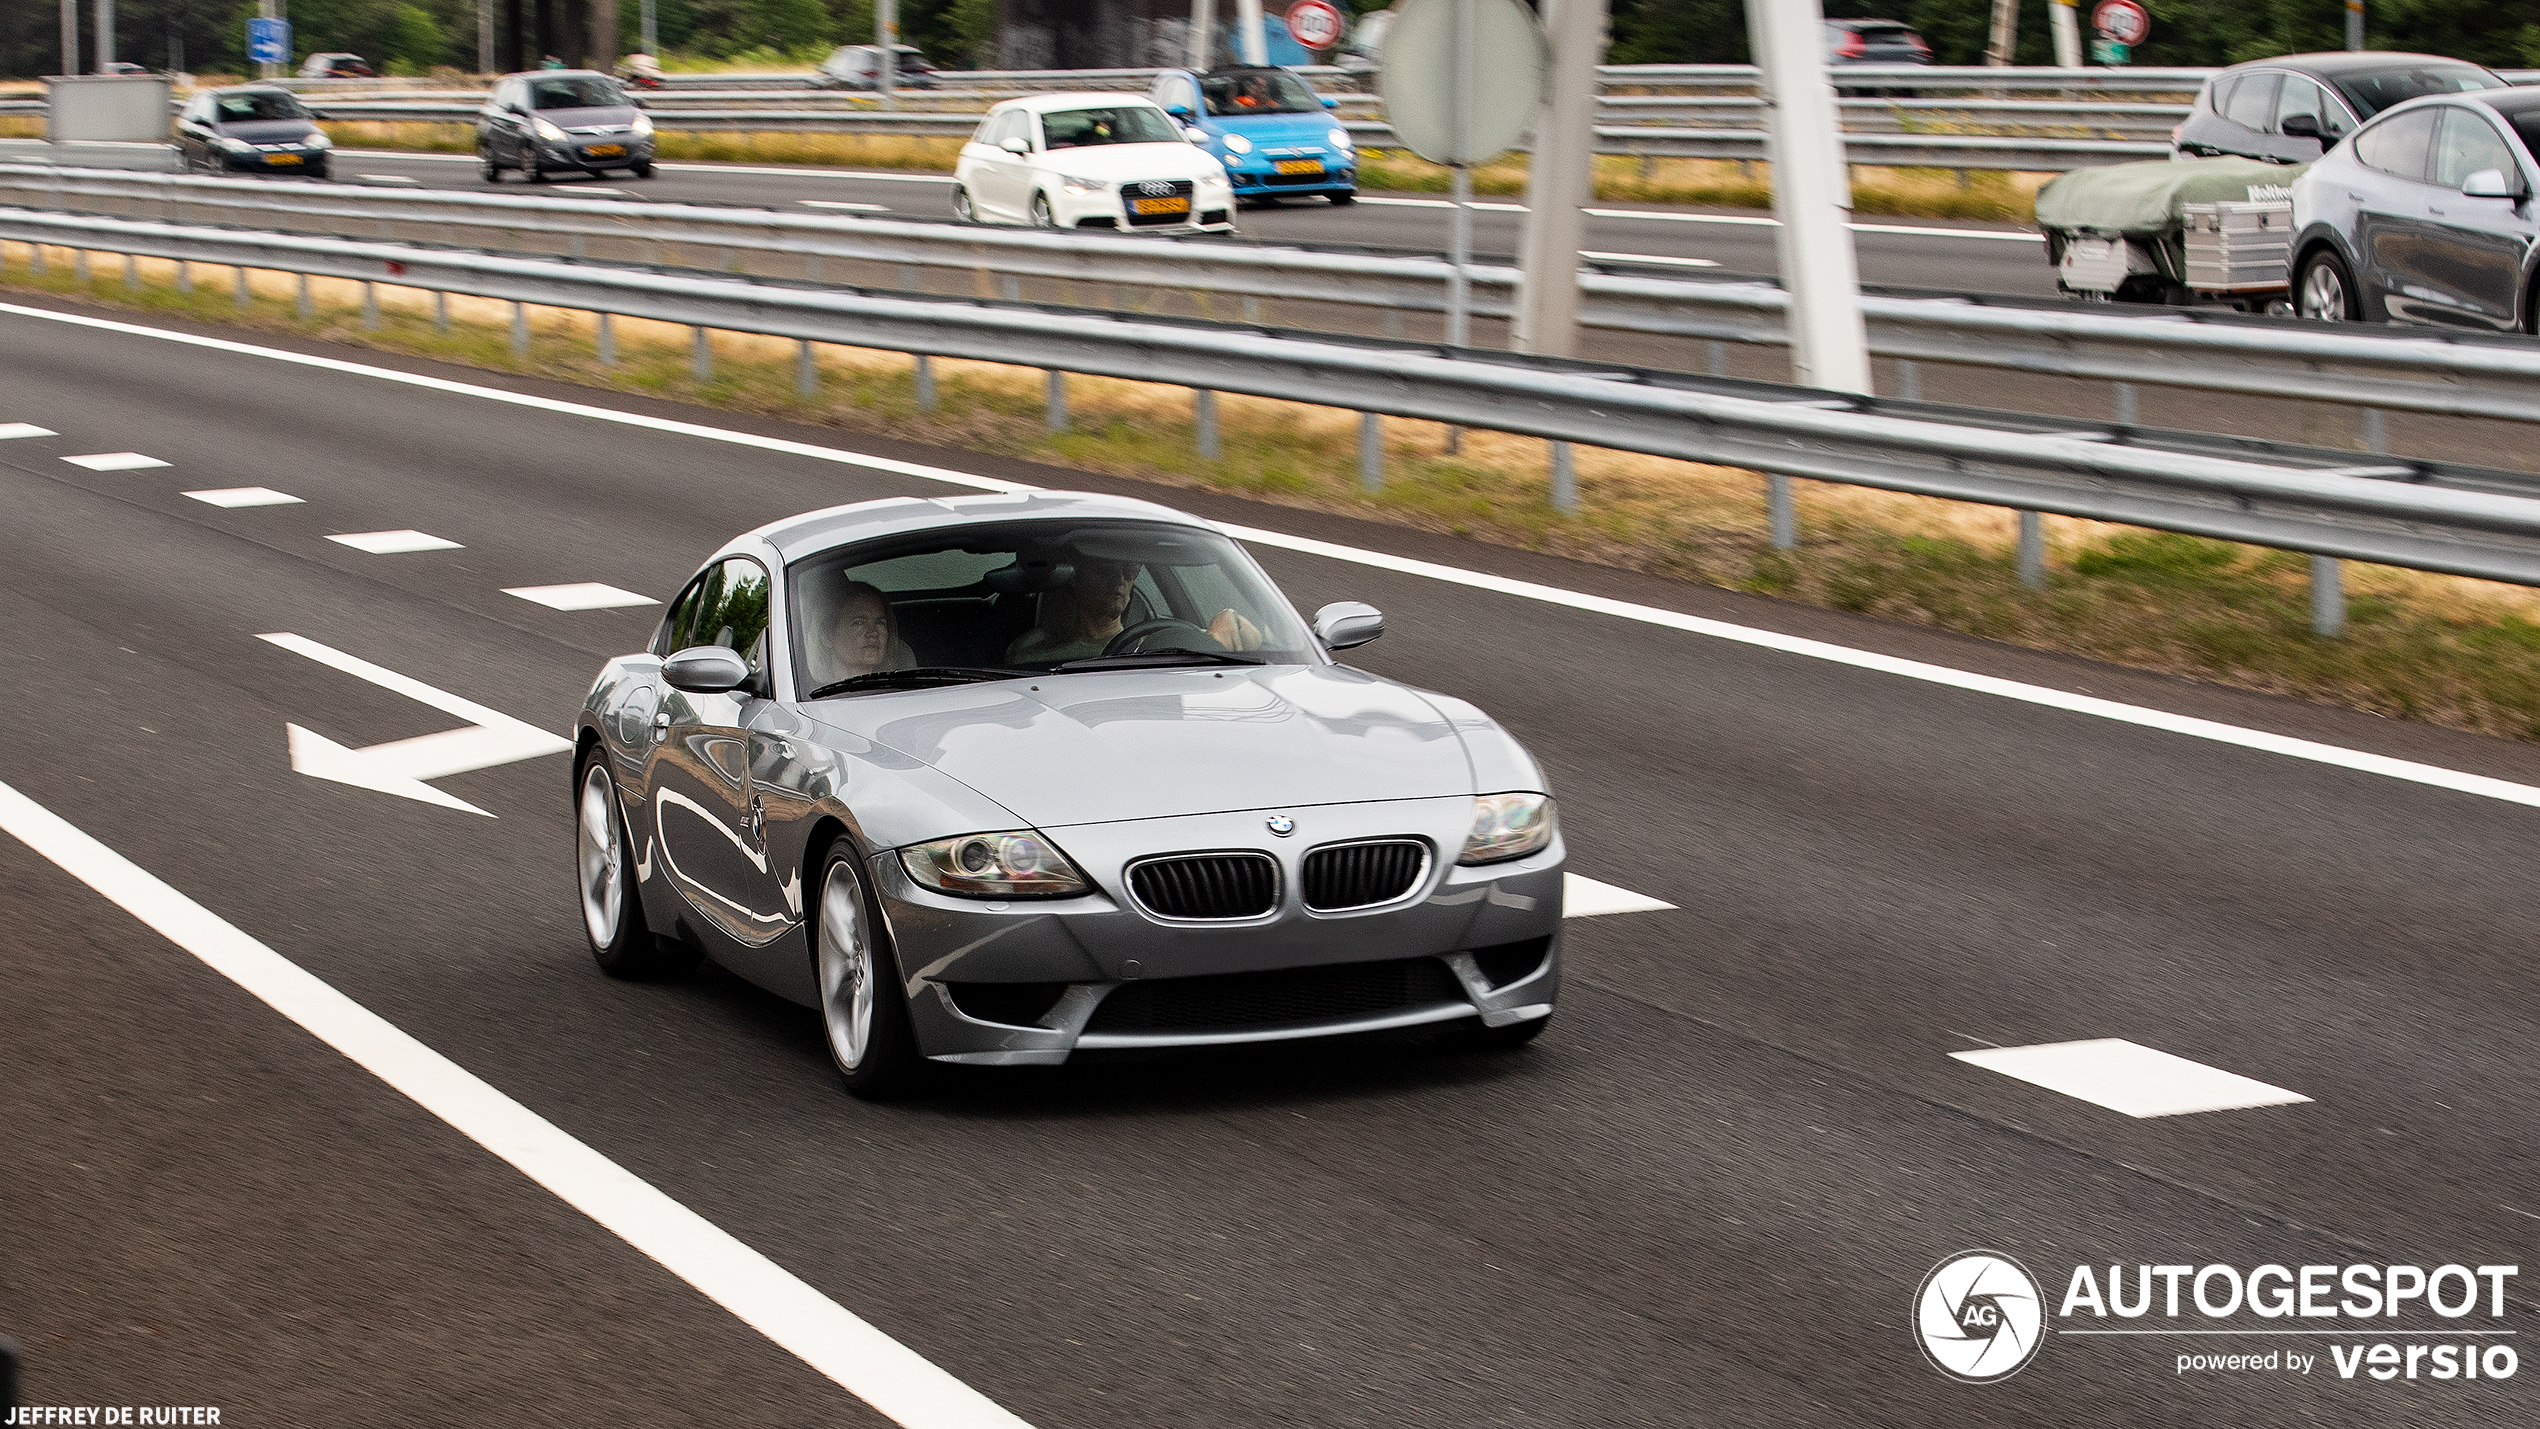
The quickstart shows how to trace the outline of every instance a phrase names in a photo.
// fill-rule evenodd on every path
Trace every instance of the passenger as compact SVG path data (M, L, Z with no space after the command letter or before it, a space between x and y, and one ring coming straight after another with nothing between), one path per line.
M879 670L910 668L915 664L913 654L898 638L895 618L889 602L880 590L864 582L850 582L841 588L833 619L822 643L814 649L815 688Z
M1007 663L1058 663L1101 656L1124 629L1124 617L1144 568L1138 564L1099 558L1082 557L1073 559L1074 575L1067 584L1043 594L1040 623L1013 641L1006 653ZM1230 608L1221 609L1206 626L1207 635L1219 648L1231 651L1259 648L1262 637L1259 627Z

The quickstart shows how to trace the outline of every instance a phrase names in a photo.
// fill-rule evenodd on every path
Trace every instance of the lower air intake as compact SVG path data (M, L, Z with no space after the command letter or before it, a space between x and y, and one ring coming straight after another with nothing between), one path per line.
M1385 961L1132 982L1116 987L1098 1006L1086 1030L1090 1033L1194 1033L1254 1030L1352 1020L1466 1000L1456 977L1436 958L1420 957Z

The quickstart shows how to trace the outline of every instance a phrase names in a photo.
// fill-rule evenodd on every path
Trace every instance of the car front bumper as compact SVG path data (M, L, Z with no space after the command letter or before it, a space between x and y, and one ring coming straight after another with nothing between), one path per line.
M1052 219L1061 228L1112 228L1125 232L1155 233L1230 232L1235 208L1231 190L1195 185L1189 216L1178 221L1163 223L1132 222L1119 186L1114 187L1077 194L1059 186L1050 191Z
M1244 197L1273 197L1281 195L1317 195L1338 192L1354 192L1357 186L1354 164L1326 166L1319 174L1279 174L1270 166L1228 168L1235 192Z
M651 138L628 135L579 138L564 143L542 140L537 143L537 162L543 170L579 169L593 172L629 168L654 162L654 143ZM620 151L614 154L592 152L612 148Z
M221 167L227 172L287 174L324 173L328 171L331 150L303 150L285 154L259 151L250 155L221 151L218 157Z
M1557 838L1542 854L1471 869L1451 862L1470 823L1472 799L1457 798L1293 810L1300 829L1292 840L1265 836L1265 810L1044 830L1102 891L1076 899L996 902L944 896L916 885L893 853L876 858L871 875L897 955L920 1049L934 1060L983 1065L1056 1065L1077 1051L1157 1049L1344 1035L1464 1020L1497 1027L1548 1015L1558 992L1564 849ZM1226 923L1171 922L1151 915L1127 899L1124 869L1137 859L1183 850L1246 850L1270 854L1282 869L1280 901L1267 916ZM1376 908L1320 914L1301 906L1298 871L1310 850L1336 842L1406 836L1426 841L1433 850L1427 868L1404 897ZM1137 989L1107 1012L1104 1004L1125 989Z

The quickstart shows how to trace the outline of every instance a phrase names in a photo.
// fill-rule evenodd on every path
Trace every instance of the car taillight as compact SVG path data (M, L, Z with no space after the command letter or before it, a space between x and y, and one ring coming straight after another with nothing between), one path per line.
M1866 42L1858 31L1846 31L1836 47L1837 58L1857 58L1865 51Z
M2174 145L2182 139L2185 126L2183 121L2172 128L2171 135Z
M1927 57L1932 53L1927 43L1918 36L1908 36L1908 43L1917 54Z

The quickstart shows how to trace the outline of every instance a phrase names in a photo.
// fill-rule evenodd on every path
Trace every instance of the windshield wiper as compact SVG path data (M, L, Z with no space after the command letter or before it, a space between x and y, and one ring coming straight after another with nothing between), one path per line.
M922 666L903 670L876 671L836 681L810 691L802 698L809 700L840 694L871 690L917 688L1021 678L1034 672L1022 670L988 667Z
M1259 666L1269 663L1261 658L1218 651L1204 651L1181 649L1158 650L1091 657L1063 662L1052 668L1055 673L1132 668L1164 668L1189 664Z

